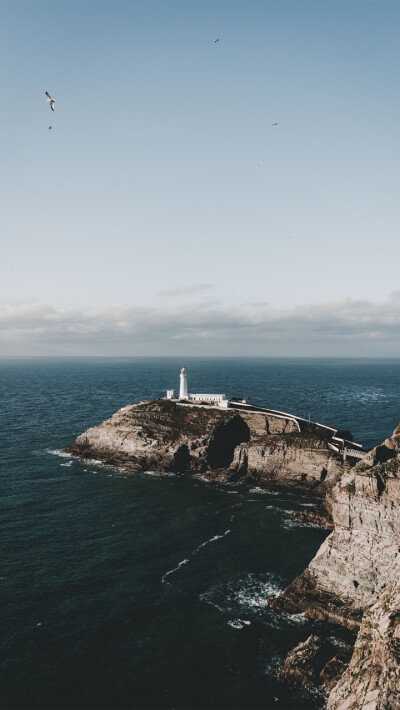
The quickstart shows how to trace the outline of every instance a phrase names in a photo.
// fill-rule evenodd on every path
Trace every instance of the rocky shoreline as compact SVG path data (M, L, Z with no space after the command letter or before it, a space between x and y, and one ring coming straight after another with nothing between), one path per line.
M392 436L373 450L350 471L346 471L333 489L331 507L334 530L321 546L306 570L286 588L280 597L269 600L274 610L292 613L304 612L308 617L326 620L359 631L350 663L331 689L327 706L328 710L397 710L400 706L400 440L400 426Z
M293 419L255 411L239 410L180 403L168 400L154 400L124 407L103 423L84 432L72 445L65 448L63 452L83 458L94 459L131 471L154 470L161 472L174 471L202 473L206 477L223 482L234 482L309 493L323 499L341 477L344 471L352 467L327 446L332 435L322 427L312 426L301 432Z
M344 459L330 447L330 435L325 428L316 425L300 428L292 419L255 411L242 411L163 400L154 400L124 407L103 423L84 432L64 452L79 457L97 460L132 471L144 470L198 472L210 479L300 492L320 498L320 505L307 512L307 520L332 530L305 571L287 587L279 597L270 599L270 604L277 612L302 613L311 618L326 620L359 632L353 652L344 653L314 638L306 640L290 653L279 678L286 682L323 683L330 692L327 706L328 710L383 710L400 708L400 429L355 465Z

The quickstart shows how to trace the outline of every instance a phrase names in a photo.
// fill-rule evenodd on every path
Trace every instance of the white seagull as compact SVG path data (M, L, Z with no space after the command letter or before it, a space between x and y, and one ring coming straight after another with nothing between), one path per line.
M54 111L55 109L54 110L55 99L53 99L47 91L45 93L48 98L47 97L46 101L49 102L51 110Z

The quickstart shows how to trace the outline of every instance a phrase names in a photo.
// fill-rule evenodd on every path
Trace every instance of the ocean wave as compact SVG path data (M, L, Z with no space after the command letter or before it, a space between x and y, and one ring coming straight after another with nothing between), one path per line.
M381 388L375 388L373 387L356 390L355 387L350 385L344 390L335 393L335 398L341 400L346 400L346 402L358 402L356 403L366 404L382 400L386 395Z
M180 562L177 567L174 568L165 573L162 578L162 583L165 583L166 578L176 572L183 566L189 563L189 559L186 558Z
M257 616L262 613L268 612L276 620L277 616L270 608L267 601L269 596L276 596L283 590L283 586L281 582L275 575L269 574L258 576L250 572L246 577L235 582L231 582L225 585L217 585L199 596L200 600L215 607L221 611L236 615L240 611Z
M282 494L282 491L277 490L265 489L258 487L253 487L255 488L250 488L249 491L250 493L259 495L276 496Z
M298 512L293 509L281 508L280 506L276 505L269 505L265 506L265 509L272 510L288 515L293 514L291 513Z
M309 623L309 619L305 615L304 613L289 614L285 612L280 612L280 618L289 624L287 625L295 626L299 625L303 625Z
M285 529L298 528L298 527L315 528L321 530L321 526L315 523L296 520L290 519L285 519L287 520L283 521L282 525Z
M196 479L208 484L212 484L213 482L213 481L203 475L198 473L194 473L192 476L192 478Z
M180 569L181 567L189 562L191 558L195 556L199 550L212 543L223 538L231 532L229 528L223 533L218 535L218 534L214 536L208 540L202 543L190 553L188 558L186 558L178 564L178 566L169 571L164 574L161 581L164 583L166 578L167 577Z
M206 541L200 544L196 549L193 554L195 554L201 549L211 543L223 538L231 532L229 528L222 534L213 536L213 537Z
M158 479L166 477L176 477L178 474L174 472L163 472L149 471L146 471L142 472L138 472L141 473L147 477Z
M241 629L251 624L250 620L234 619L229 621L228 620L228 625L235 629Z
M56 456L64 458L67 458L72 459L71 454L66 453L59 449L51 449L47 448L49 449L45 449L45 453Z

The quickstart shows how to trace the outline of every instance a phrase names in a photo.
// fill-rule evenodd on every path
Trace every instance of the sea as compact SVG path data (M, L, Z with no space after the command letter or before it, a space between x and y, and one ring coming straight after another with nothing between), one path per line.
M0 707L4 709L67 710L168 709L172 710L261 709L299 710L325 707L324 693L294 690L280 684L276 676L289 650L314 632L342 643L353 640L351 633L332 625L273 612L266 603L304 569L328 534L320 528L291 520L291 512L305 510L314 502L309 497L216 483L188 474L128 473L94 462L76 460L60 452L83 431L107 418L127 404L164 396L167 388L178 389L180 368L187 367L189 391L218 392L233 396L250 396L252 402L347 430L368 449L390 436L400 420L400 359L150 358L0 359L1 484L0 631Z

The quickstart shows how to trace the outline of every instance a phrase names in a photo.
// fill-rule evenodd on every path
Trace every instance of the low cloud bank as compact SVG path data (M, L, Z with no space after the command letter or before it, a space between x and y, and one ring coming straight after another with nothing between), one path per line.
M173 355L245 355L316 356L320 355L345 356L398 356L400 352L400 292L395 292L383 303L347 299L282 309L277 309L261 304L248 304L239 308L229 307L210 301L177 306L147 307L114 305L106 307L74 309L57 309L41 303L0 304L0 354L5 356L20 355Z

